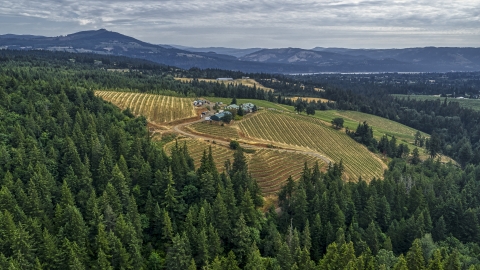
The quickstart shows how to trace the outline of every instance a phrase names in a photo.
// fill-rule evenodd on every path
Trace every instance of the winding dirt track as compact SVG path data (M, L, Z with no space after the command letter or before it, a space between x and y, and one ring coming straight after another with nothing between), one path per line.
M250 149L254 149L258 150L263 149L268 149L288 153L299 153L312 156L318 158L322 160L327 164L333 161L326 157L314 151L305 150L299 149L286 148L283 146L281 146L273 148L269 148L265 146L265 142L260 141L256 141L252 143L247 143L240 141L239 143L241 147ZM173 126L173 131L188 137L205 140L215 140L216 144L221 144L229 147L230 141L221 138L215 137L215 138L197 134L189 132L185 127L192 124L204 121L204 118L196 121L191 122L183 123Z

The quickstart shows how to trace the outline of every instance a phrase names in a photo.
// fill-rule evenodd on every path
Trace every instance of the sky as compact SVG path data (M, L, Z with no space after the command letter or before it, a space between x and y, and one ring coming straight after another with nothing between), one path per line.
M139 0L135 1L117 0L102 1L96 0L44 0L40 1L24 0L6 1L0 0L0 34L29 34L51 36L64 35L80 31L105 28L110 31L118 32L153 44L175 44L196 47L271 48L292 47L307 48L322 47L367 48L399 48L433 46L458 47L480 47L480 0L274 0L226 0L218 1L206 0L202 1L196 0Z

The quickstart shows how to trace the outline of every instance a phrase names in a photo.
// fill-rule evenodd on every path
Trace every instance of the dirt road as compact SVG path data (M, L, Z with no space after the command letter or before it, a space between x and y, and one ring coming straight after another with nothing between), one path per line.
M308 150L300 149L295 149L285 145L273 144L276 148L269 148L265 146L267 142L248 138L254 142L250 143L246 143L239 140L240 147L257 150L266 149L273 150L281 152L290 153L298 153L311 156L318 158L322 160L327 164L333 161L317 152ZM185 126L205 121L201 119L196 121L191 122L183 123L173 126L173 131L177 133L191 138L198 139L206 140L207 141L214 140L216 144L224 145L225 146L229 146L230 142L231 141L216 137L215 138L190 132L185 128Z

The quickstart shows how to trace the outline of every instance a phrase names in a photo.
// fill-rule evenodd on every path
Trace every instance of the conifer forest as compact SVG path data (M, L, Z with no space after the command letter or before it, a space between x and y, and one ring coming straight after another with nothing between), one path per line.
M1 50L0 55L0 269L248 269L286 270L291 269L446 269L480 269L480 172L479 113L450 103L413 101L393 97L376 99L365 89L354 89L331 77L300 78L293 76L254 74L217 70L181 69L123 57L32 51L28 52ZM239 147L231 159L224 162L223 170L218 170L210 150L206 147L199 166L195 166L186 144L176 143L169 154L164 151L160 142L150 137L145 116L133 116L129 110L122 110L94 95L94 90L134 91L184 97L206 96L256 99L293 104L289 96L300 91L311 94L315 83L327 90L317 94L336 102L326 104L310 104L320 111L325 106L366 112L391 119L431 134L437 145L431 157L421 161L393 151L383 178L343 180L344 163L331 163L326 170L306 165L299 179L290 178L275 198L275 204L267 204L255 180L249 173L244 151ZM276 90L275 92L245 86L195 81L188 83L173 80L176 76L209 78L249 76ZM372 151L383 151L379 143L368 137L363 143ZM442 163L436 156L440 153L448 155L458 162ZM125 68L131 72L110 72L109 68ZM382 88L377 93L383 96L392 89ZM95 60L102 60L103 66L94 65ZM275 85L272 78L285 83Z

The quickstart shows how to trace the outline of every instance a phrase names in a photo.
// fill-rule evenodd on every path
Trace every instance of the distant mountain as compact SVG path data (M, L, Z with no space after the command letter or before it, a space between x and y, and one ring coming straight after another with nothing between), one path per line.
M193 52L213 53L220 54L228 55L236 57L242 57L249 54L262 50L262 48L256 48L238 49L234 48L216 47L206 47L204 48L190 47L178 45L166 45L172 47Z
M333 65L346 62L355 62L368 59L367 57L361 56L354 56L328 52L320 52L296 48L282 48L280 49L265 49L252 53L240 58L242 61L251 61L269 63L283 63L287 64L310 65L318 66Z
M192 52L175 48L172 46L164 46L147 43L119 33L100 29L100 30L80 32L64 36L52 37L46 37L9 35L4 38L0 38L0 49L8 49L31 50L35 49L55 51L63 51L77 53L94 53L108 55L118 55L136 58L146 59L151 61L187 69L194 67L205 68L215 68L231 70L238 70L248 72L264 72L279 73L286 72L290 73L299 71L296 67L281 65L268 65L259 63L239 61L235 56L205 52ZM302 71L308 71L308 69L299 69Z
M406 48L404 49L357 49L335 48L325 48L317 47L311 50L322 52L327 52L338 53L357 57L360 56L378 60L389 59L394 59L402 62L411 64L417 67L431 67L432 69L468 71L469 70L479 70L480 66L480 48L443 47Z
M266 49L253 48L247 49L238 49L218 47L202 48L195 48L176 45L155 45L115 32L100 29L92 31L84 31L63 36L51 37L28 35L16 35L12 34L0 35L0 49L38 50L63 51L77 53L93 53L109 55L117 55L145 59L159 63L187 69L194 67L203 68L213 68L251 72L282 73L350 72L428 72L467 71L480 70L480 48L437 48L433 47L402 49L356 49L334 48L316 48L309 50L296 48Z
M7 34L3 34L5 35L0 35L0 39L8 39L12 38L23 39L31 39L40 38L44 38L44 36L27 35L23 35Z

